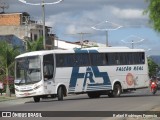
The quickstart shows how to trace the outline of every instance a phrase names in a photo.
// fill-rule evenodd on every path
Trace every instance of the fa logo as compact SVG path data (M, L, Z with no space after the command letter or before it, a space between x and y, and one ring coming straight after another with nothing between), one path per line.
M88 67L86 68L86 72L84 73L79 73L79 67L73 67L70 81L70 86L68 87L73 88L75 88L77 81L79 78L84 78L83 86L82 90L84 90L86 86L87 81L89 80L90 84L88 84L87 88L94 86L97 86L104 85L102 86L107 85L111 85L107 72L100 72L98 68L99 67L94 66L92 67ZM95 78L101 78L103 79L103 83L95 83L94 77Z

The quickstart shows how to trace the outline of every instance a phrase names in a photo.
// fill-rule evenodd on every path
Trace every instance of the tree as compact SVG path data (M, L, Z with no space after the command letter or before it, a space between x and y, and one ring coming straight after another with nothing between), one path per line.
M20 54L19 49L18 47L13 47L6 42L4 41L0 41L0 66L1 74L0 74L3 79L5 77L7 79L6 88L6 95L9 96L10 96L9 82L8 79L10 75L13 75L14 65L14 60L16 56Z
M150 21L149 21L153 26L153 27L156 31L160 32L160 0L146 0L149 4L147 8L144 12L144 14L149 14Z
M149 77L156 76L158 65L150 58L148 58L148 62L149 72Z
M27 41L27 50L28 52L40 50L43 50L43 38L41 37L35 41Z

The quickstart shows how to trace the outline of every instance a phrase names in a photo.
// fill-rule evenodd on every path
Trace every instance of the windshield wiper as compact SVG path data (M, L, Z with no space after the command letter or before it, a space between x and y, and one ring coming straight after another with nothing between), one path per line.
M28 69L28 74L30 74L34 72L40 72L40 69L38 68L31 68L33 69Z
M29 78L30 81L33 82L29 75L27 75L27 78ZM29 79L27 79L27 80L28 80Z
M21 79L19 83L18 84L18 85L22 84L20 83L25 79Z

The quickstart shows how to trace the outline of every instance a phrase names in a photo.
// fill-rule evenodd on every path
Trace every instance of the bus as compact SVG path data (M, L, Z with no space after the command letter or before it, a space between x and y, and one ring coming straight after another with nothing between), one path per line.
M120 97L121 93L129 90L134 90L142 88L145 88L149 86L148 67L147 59L145 55L145 51L142 49L131 49L127 47L107 47L103 48L86 48L67 50L49 50L37 51L25 53L20 55L15 58L15 91L16 97L33 97L35 102L39 102L41 98L55 98L57 97L59 101L64 99L67 95L72 94L88 94L89 98L98 98L102 95L107 95L110 97Z

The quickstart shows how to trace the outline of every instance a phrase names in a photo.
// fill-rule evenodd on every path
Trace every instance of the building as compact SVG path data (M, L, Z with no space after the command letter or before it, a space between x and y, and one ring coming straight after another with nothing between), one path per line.
M43 36L43 26L42 24L38 24L36 21L32 20L31 21L30 15L26 12L22 12L17 13L0 13L0 35L4 36L8 36L13 35L18 38L20 39L25 43L27 40L34 41ZM51 32L52 27L45 26L46 38L46 49L58 49L56 48L63 49L69 49L85 47L105 47L105 45L103 44L98 43L89 41L89 40L80 41L76 42L71 42L63 40L58 40L56 39L56 35L51 33L50 30Z
M39 24L35 21L30 19L30 15L26 12L21 12L23 13L1 13L0 16L0 35L10 35L12 34L23 40L25 42L26 40L30 40L32 41L36 40L41 37L43 36L43 25L41 24ZM46 38L46 49L51 49L53 48L54 34L50 34L51 27L45 26Z
M104 44L93 42L92 42L88 40L74 42L70 42L68 41L55 39L54 42L55 49L65 49L63 50L72 49L78 48L91 47L106 47L106 45Z
M25 50L24 42L20 39L14 35L0 35L0 41L5 41L9 44L13 46L18 46L21 52L24 52Z

